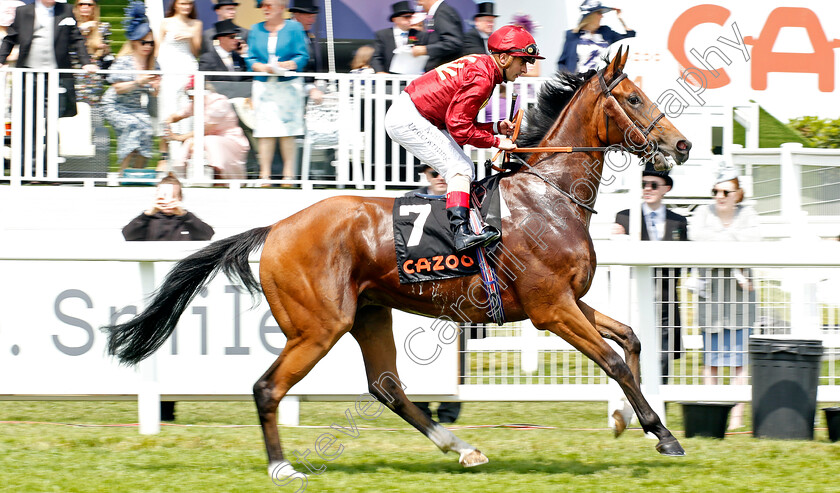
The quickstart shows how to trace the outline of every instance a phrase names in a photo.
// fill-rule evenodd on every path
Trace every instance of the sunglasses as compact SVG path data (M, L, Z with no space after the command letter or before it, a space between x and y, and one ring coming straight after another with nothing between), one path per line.
M642 188L645 189L649 187L650 189L654 191L658 189L660 185L658 182L652 181L644 181L643 179L642 184Z
M155 45L155 41L153 40L141 40L140 43L141 46L153 46Z
M80 3L76 4L80 6L86 6L91 7L95 6L95 3Z
M724 193L724 197L728 197L731 194L736 192L736 190L728 190L714 189L713 187L712 192L712 196L715 197L720 193Z
M431 176L432 178L436 178L440 175L439 174L437 171L433 170L427 170L427 171Z

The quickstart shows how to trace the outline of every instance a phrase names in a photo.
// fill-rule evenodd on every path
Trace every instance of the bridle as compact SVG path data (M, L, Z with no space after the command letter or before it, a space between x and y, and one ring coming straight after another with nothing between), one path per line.
M616 76L608 86L604 77L606 67L597 72L598 79L601 90L601 95L605 97L604 111L605 123L605 135L609 136L609 126L610 116L615 121L619 129L629 139L636 150L642 149L648 151L650 147L656 145L647 138L661 119L665 116L662 112L645 127L629 117L612 93L619 83L627 78L627 74L623 72ZM613 146L601 147L549 147L517 148L511 151L505 151L506 158L513 157L528 169L528 173L533 174L576 204L592 213L598 213L593 208L551 182L536 169L516 154L521 153L541 153L598 152L605 152ZM522 118L520 113L516 118L513 141L518 134ZM493 166L498 172L506 170ZM623 144L618 146L623 150L627 150Z

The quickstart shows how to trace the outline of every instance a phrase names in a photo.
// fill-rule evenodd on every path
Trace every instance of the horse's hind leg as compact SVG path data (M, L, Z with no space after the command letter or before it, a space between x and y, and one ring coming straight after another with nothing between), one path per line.
M346 331L347 327L342 328L337 326L332 330L323 326L312 325L308 327L296 327L294 334L290 335L280 356L254 385L253 391L263 433L269 462L268 470L273 479L281 479L299 474L284 457L281 446L276 417L278 404L292 386L302 379L331 348ZM313 316L313 323L317 323Z
M656 448L662 455L685 455L684 451L678 442L662 423L642 394L639 384L635 379L630 368L606 342L596 328L595 316L591 308L587 316L572 299L555 308L551 317L547 318L534 314L531 318L537 328L550 331L558 335L595 362L612 378L618 382L634 409L644 430L654 434L659 440Z
M396 352L392 329L391 309L379 306L366 306L358 311L351 333L359 344L363 355L370 393L398 415L425 435L444 452L454 451L460 454L459 462L466 467L478 466L489 461L479 450L458 438L448 430L428 417L406 397L396 369Z
M640 384L640 354L641 346L637 337L631 328L593 309L581 301L578 301L578 305L586 318L594 323L596 328L602 337L617 342L625 352L625 362L630 369L637 384ZM614 411L612 416L615 422L614 432L616 436L620 436L629 424L634 412L627 398L623 400L623 407Z

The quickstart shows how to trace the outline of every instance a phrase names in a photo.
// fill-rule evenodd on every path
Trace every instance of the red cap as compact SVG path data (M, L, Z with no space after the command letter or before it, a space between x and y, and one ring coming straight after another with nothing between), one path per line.
M506 25L497 30L491 34L488 40L488 48L491 53L507 53L514 56L527 57L538 59L545 59L540 55L534 39L522 26Z

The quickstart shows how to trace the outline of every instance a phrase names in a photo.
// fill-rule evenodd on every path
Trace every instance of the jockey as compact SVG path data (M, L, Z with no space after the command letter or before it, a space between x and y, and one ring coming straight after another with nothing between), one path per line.
M428 164L443 176L447 184L446 207L454 237L456 250L461 251L497 240L501 233L489 229L480 234L473 233L469 226L469 199L470 185L475 175L474 164L461 147L466 144L479 148L497 148L501 150L513 150L517 146L509 139L495 134L511 135L514 129L509 119L493 123L477 123L477 113L486 105L496 85L514 80L527 72L527 64L542 58L532 36L520 26L504 26L491 34L487 42L490 55L482 54L467 55L438 67L417 78L407 86L387 112L385 122L387 133L422 162Z

